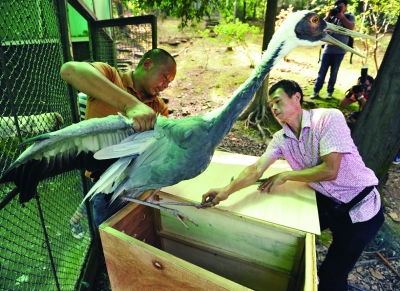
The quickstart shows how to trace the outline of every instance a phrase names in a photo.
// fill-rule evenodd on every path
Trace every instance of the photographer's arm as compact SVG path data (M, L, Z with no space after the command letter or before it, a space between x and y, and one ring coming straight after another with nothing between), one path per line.
M364 107L366 103L366 99L362 96L359 96L357 100L361 109L361 111Z
M350 89L346 91L346 93L345 97L342 98L339 103L339 106L343 108L348 106L356 101L355 97L352 91L352 88L350 88Z
M339 103L339 106L343 108L347 107L353 103L356 102L352 100L352 99L344 97L344 98L341 99Z
M347 19L347 17L343 14L345 13L338 13L336 16L336 18L340 19L344 27L350 30L354 30L355 24Z

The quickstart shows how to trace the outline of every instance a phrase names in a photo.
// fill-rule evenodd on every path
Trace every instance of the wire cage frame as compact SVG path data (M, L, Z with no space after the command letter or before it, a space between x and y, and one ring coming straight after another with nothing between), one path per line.
M68 53L71 49L69 45L67 8L64 1L50 0L15 1L0 1L0 176L25 149L20 143L37 135L57 130L79 121L78 105L76 92L60 78L59 71L65 61L74 60L74 56L89 56L93 59L110 63L121 70L134 69L141 55L148 50L156 47L156 18L151 16L105 21L89 20L91 40L75 49L72 45L72 56ZM86 290L91 288L84 275L92 249L99 238L92 225L90 216L81 220L85 234L83 238L78 240L71 235L69 223L72 216L82 199L88 188L88 184L81 171L75 170L42 181L39 185L35 198L21 206L18 199L13 199L0 210L0 290ZM0 202L13 188L12 183L0 184Z

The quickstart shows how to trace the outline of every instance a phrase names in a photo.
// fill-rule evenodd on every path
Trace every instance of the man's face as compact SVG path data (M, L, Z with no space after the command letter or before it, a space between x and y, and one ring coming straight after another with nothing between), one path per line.
M344 13L346 9L346 5L344 3L340 3L338 4L337 5L337 6L340 10L341 13Z
M300 93L297 93L292 96L292 98L289 97L282 88L278 88L277 90L273 92L269 97L269 105L274 116L279 122L283 122L287 120L295 114L296 114L298 109L300 97Z
M146 70L145 87L146 93L150 96L154 96L161 92L165 90L174 79L176 75L176 64L169 58L167 62L155 65L149 58L144 64Z
M370 91L372 87L372 85L368 79L365 81L366 88L367 86L367 91Z

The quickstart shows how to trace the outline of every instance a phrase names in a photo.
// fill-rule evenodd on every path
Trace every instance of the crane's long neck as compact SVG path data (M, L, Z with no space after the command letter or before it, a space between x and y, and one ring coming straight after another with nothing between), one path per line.
M289 48L285 40L273 39L270 43L267 50L263 53L261 61L254 70L250 77L238 88L230 99L222 106L205 115L204 118L208 120L214 119L214 127L219 128L221 138L219 141L215 140L218 143L230 130L233 124L237 119L245 107L250 101L260 87L262 83L271 70L283 56L290 52L293 47Z

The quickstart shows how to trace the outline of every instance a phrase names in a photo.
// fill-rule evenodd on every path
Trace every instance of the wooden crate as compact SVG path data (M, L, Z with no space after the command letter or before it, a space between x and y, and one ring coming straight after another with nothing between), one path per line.
M130 204L100 226L100 233L112 290L259 290L299 290L310 291L317 290L316 281L316 266L314 233L319 233L318 219L313 191L301 183L285 183L271 195L260 195L253 186L234 194L229 200L214 208L200 209L178 206L172 207L189 216L198 223L197 227L190 223L187 230L172 214L135 203ZM196 178L165 189L159 195L160 200L191 202L201 200L201 194L213 187L226 184L226 178L237 174L248 164L254 161L254 157L216 153L212 163L206 171ZM279 161L266 175L287 169L287 163ZM147 191L142 198L151 194Z

